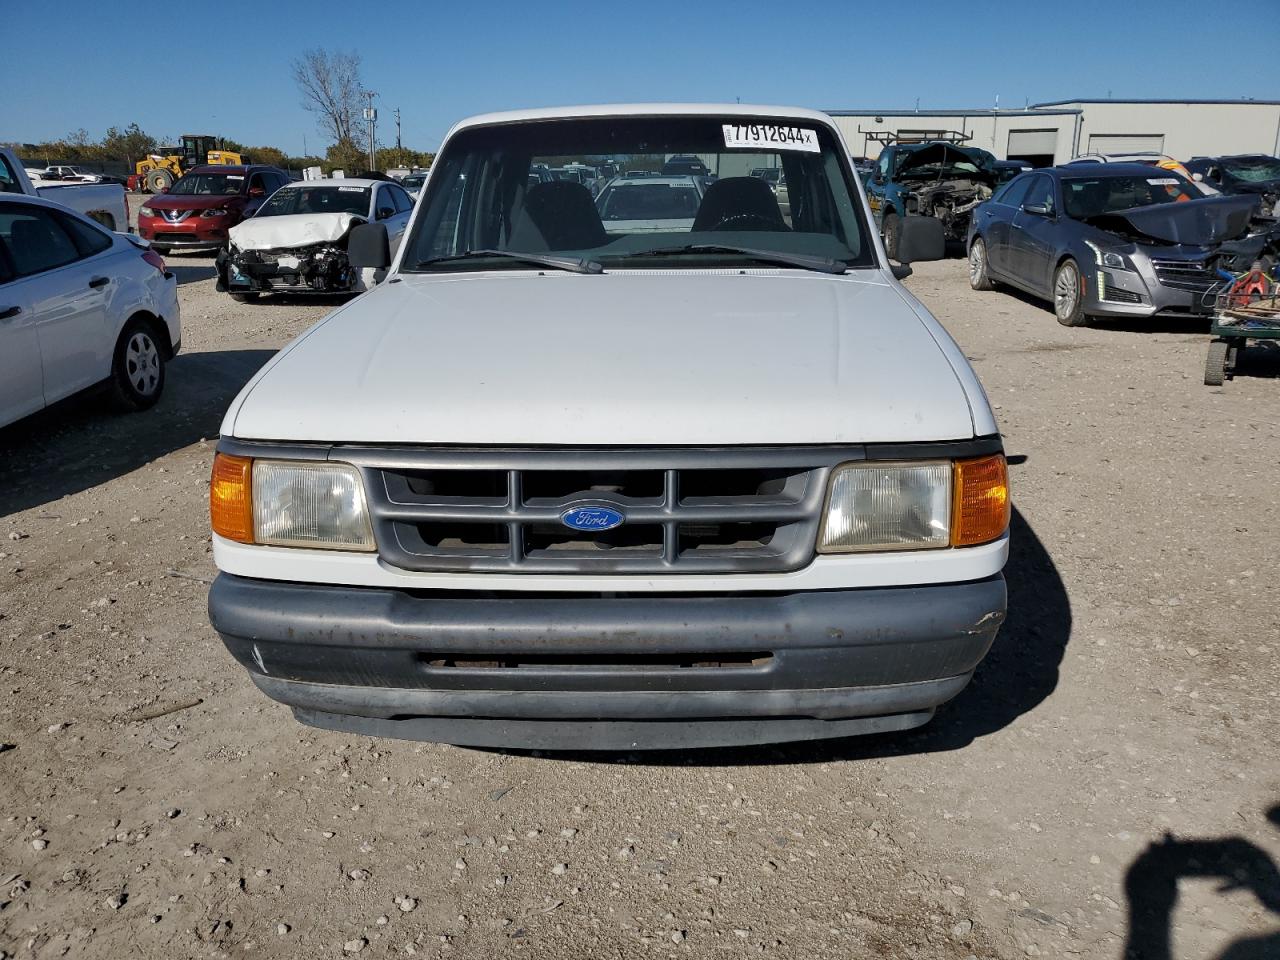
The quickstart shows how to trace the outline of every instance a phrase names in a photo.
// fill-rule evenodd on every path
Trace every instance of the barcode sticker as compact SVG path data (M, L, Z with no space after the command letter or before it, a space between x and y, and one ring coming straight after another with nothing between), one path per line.
M817 153L822 152L814 129L766 124L723 124L724 146L729 149L751 149L767 151L778 150L790 150Z

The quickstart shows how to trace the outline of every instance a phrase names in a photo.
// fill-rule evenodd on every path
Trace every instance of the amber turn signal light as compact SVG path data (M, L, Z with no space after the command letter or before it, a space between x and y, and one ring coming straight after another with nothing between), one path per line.
M224 538L249 545L254 542L254 531L251 478L252 472L252 459L217 453L214 460L210 488L210 506L211 524L213 532Z
M953 468L953 494L951 536L951 545L955 547L976 545L996 540L1004 534L1010 523L1010 502L1006 459L1002 453L978 458L955 460Z

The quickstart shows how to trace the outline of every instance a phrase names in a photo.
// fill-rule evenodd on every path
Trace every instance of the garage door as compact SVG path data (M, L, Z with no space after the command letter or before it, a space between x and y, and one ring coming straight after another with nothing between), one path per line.
M1159 134L1090 134L1088 141L1088 152L1107 154L1148 152L1153 153L1163 153L1164 136Z
M1037 130L1015 130L1009 131L1007 157L1016 158L1046 154L1051 156L1055 154L1056 150L1058 131L1054 129L1041 129Z

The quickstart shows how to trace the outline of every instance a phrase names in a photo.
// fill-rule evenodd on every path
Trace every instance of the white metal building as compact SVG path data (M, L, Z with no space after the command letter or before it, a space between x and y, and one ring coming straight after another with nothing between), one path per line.
M1146 151L1163 153L1185 161L1193 156L1253 153L1280 155L1280 101L1244 100L1078 100L1047 102L1017 110L827 110L841 128L854 155L877 157L884 137L891 135L923 139L957 133L970 137L966 144L987 149L1001 159L1024 159L1040 167L1064 162L1080 154Z

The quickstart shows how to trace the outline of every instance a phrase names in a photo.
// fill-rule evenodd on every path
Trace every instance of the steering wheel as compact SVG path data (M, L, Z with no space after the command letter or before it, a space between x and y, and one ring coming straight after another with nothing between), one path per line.
M716 223L712 230L717 231L733 229L751 230L778 230L778 224L772 219L761 214L753 213L741 213L727 216Z

